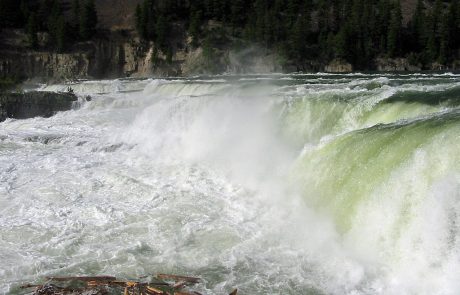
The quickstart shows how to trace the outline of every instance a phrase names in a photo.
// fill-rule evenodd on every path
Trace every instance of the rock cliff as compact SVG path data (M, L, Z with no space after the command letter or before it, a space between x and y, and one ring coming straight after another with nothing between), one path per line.
M38 78L44 80L61 80L81 78L104 78L129 76L133 74L146 75L151 74L147 69L151 68L145 65L146 60L145 56L148 51L145 45L128 36L124 36L120 33L112 32L107 35L102 35L93 41L76 44L69 52L63 53L58 53L50 51L38 51L30 50L25 46L20 46L21 42L16 40L25 39L24 33L18 30L13 34L3 34L6 36L14 36L7 39L3 38L2 43L8 45L3 47L0 51L0 76L13 76L25 78Z
M5 36L14 36L2 41L12 46L0 49L0 76L12 76L24 78L32 78L44 81L68 80L77 79L132 77L184 76L189 75L227 72L236 73L266 73L278 71L284 71L276 54L259 49L253 48L236 51L229 49L214 49L213 57L205 56L202 48L192 48L187 38L176 40L171 60L150 42L142 42L133 32L125 31L111 31L99 35L91 41L78 43L67 53L58 53L50 51L35 51L21 45L26 37L22 31L18 30Z

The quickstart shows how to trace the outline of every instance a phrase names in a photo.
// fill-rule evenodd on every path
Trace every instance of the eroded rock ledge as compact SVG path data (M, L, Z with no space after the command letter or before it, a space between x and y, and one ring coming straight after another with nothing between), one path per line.
M54 92L32 91L34 92L18 93L6 93L0 94L0 122L5 120L6 118L23 119L40 116L41 117L49 117L60 111L66 111L72 109L73 102L77 100L77 97L71 93L58 93Z

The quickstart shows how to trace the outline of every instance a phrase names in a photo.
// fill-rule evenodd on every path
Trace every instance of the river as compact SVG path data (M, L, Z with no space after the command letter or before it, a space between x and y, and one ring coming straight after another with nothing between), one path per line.
M361 74L344 75L316 74L221 76L170 79L126 79L77 82L70 84L40 86L40 90L65 91L70 85L80 99L73 110L59 113L52 117L0 122L0 293L19 294L18 286L27 282L36 282L49 275L112 275L129 280L153 273L169 273L198 276L204 280L195 289L205 294L227 294L235 287L245 294L459 294L460 288L460 74Z

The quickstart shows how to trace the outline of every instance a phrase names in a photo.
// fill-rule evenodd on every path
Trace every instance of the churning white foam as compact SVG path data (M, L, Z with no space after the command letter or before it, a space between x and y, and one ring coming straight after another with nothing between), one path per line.
M241 81L220 76L216 82L194 80L124 80L75 82L69 86L80 96L92 95L92 101L81 100L80 108L58 114L48 119L8 120L0 124L0 291L17 293L19 284L37 280L47 275L109 274L128 279L159 271L201 276L204 280L197 288L205 294L219 294L237 287L246 294L453 294L458 293L460 190L458 136L459 120L444 119L443 112L448 116L455 106L386 101L397 93L417 89L422 93L456 88L457 80L441 85L418 85L416 81L393 85L397 77L359 74L342 76L321 74L284 76L278 74ZM66 91L69 84L46 86L43 90ZM272 86L264 78L278 79L286 85ZM348 204L353 209L345 213L334 204Z

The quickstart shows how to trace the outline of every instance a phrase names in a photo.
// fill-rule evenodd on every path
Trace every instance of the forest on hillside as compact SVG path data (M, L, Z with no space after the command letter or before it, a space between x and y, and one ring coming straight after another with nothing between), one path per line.
M94 0L72 0L70 7L68 3L60 0L0 0L0 30L4 28L22 28L27 32L29 47L36 50L39 46L38 32L46 32L48 36L45 46L50 49L61 52L68 50L73 43L79 41L85 41L91 39L95 33L98 20L96 8Z
M173 54L173 44L172 27L179 22L185 28L182 35L191 37L191 47L203 47L204 53L210 55L214 48L243 48L252 44L275 52L291 63L301 64L311 59L326 63L334 59L347 61L357 69L367 69L376 57L388 58L405 57L411 64L426 65L433 63L448 64L458 59L460 42L460 5L458 0L417 1L415 9L410 12L409 23L404 23L400 0L192 0L144 0L136 9L136 31L143 41L153 41L169 59ZM38 48L37 32L49 32L48 48L61 52L68 50L72 43L91 39L96 30L97 16L94 0L74 0L70 1L48 0L24 1L0 0L0 28L23 28L27 31L30 48Z
M202 0L190 1L146 0L136 10L136 25L138 33L145 39L157 42L167 55L169 46L168 41L169 26L174 22L185 20L188 25L188 33L192 38L192 45L212 48L221 45L245 46L252 44L274 50L289 60L299 64L307 60L317 60L325 62L335 59L345 60L353 64L356 68L367 69L375 57L407 57L410 63L426 65L435 62L446 64L458 58L458 51L460 44L460 6L458 0L444 1L428 1L418 0L409 22L404 25L400 0ZM219 29L210 29L207 25L211 20L223 24Z

